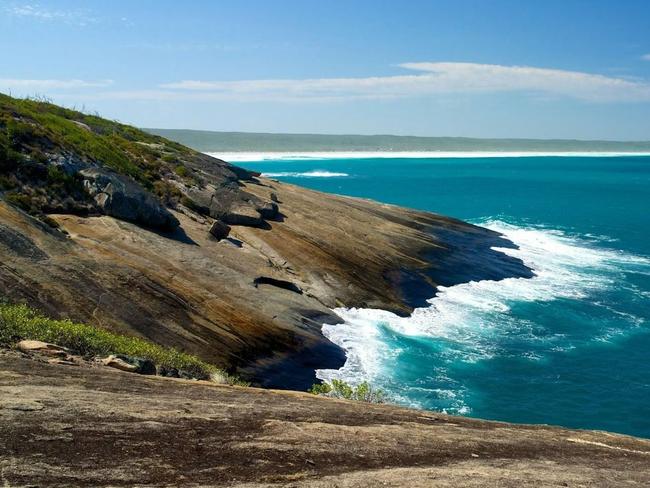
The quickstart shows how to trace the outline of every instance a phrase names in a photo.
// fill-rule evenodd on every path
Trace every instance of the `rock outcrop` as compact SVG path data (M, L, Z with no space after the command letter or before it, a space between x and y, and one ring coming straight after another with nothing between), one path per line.
M227 224L266 227L265 220L277 218L279 212L277 203L260 198L242 190L241 183L255 180L258 174L196 152L188 148L127 126L45 103L29 100L19 100L0 94L0 191L8 190L8 199L24 210L47 221L46 215L51 213L84 215L103 214L169 233L178 227L178 220L168 211L182 205L203 216L221 220Z
M133 180L124 176L98 168L87 168L79 172L83 179L84 185L90 195L94 200L99 210L104 214L123 220L134 222L147 227L169 231L178 227L179 221L156 199Z
M235 186L231 184L216 188L212 185L207 185L203 188L190 187L186 190L188 198L192 201L199 212L230 225L240 225L260 228L265 227L266 221L276 219L280 213L277 203L263 199L244 190L239 186Z

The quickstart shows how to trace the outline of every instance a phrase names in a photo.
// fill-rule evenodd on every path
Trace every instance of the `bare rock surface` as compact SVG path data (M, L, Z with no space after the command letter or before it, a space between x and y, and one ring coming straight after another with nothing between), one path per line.
M244 197L251 215L265 225L255 227L232 224L226 239L220 242L210 234L211 220L193 218L185 213L168 210L180 224L174 232L161 232L108 216L50 215L67 235L54 230L0 200L0 288L8 299L23 301L54 317L67 317L123 333L143 337L165 346L176 347L222 367L238 369L239 373L266 386L306 390L314 381L315 368L339 368L345 360L344 353L321 335L322 324L340 320L331 310L339 305L387 309L404 315L433 296L436 286L486 277L533 276L521 262L491 249L513 245L496 233L449 218L360 199L325 194L261 178L241 180L237 193L221 192L211 197L215 206L219 196L227 209ZM283 203L275 220L263 220L264 205L274 197Z
M324 487L524 487L607 487L620 486L643 487L650 485L650 441L621 435L547 427L490 422L394 407L328 399L301 393L225 386L174 379L134 375L107 368L74 368L30 361L6 351L0 353L0 479L2 486L113 486L143 486Z

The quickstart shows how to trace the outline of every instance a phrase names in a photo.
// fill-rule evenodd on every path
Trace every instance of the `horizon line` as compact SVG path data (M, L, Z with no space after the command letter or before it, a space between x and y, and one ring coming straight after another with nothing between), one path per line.
M146 131L178 131L227 134L266 135L289 136L355 137L368 137L366 138L379 137L411 138L424 139L463 139L489 141L534 141L557 142L583 142L587 143L591 142L608 143L637 143L650 144L650 139L632 139L628 140L614 139L595 139L563 138L509 137L487 137L465 136L434 136L412 135L381 133L368 134L348 133L285 132L249 131L218 130L210 129L186 129L154 127L139 127L139 129Z

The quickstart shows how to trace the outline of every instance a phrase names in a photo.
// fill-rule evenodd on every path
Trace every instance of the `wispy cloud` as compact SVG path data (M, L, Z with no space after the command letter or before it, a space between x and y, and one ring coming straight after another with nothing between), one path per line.
M648 54L643 55L642 54L641 59L646 61L650 61L650 53Z
M285 79L220 81L187 80L160 85L151 95L172 98L186 96L191 93L202 93L205 99L265 100L309 100L363 98L398 98L457 93L525 92L566 97L595 102L650 101L650 82L643 80L637 81L616 77L581 72L521 66L510 66L468 63L438 62L401 63L399 67L419 73L406 75L353 78Z
M18 90L22 92L28 91L37 92L46 92L52 90L74 90L90 88L106 88L113 84L113 80L106 80L90 81L75 79L60 80L56 79L24 79L0 78L0 91Z
M43 22L58 22L83 26L96 23L97 19L90 15L88 11L80 10L56 10L45 8L38 4L23 4L17 5L15 4L4 8L5 12L10 15L15 17L22 18L31 19Z
M408 72L402 75L354 78L277 79L225 81L187 80L163 84L156 87L133 90L108 89L114 83L110 80L87 81L46 79L42 80L0 79L0 91L14 90L18 92L50 94L77 101L89 100L194 101L198 102L221 101L254 102L260 101L281 102L325 102L351 100L394 99L445 96L457 94L525 93L536 99L563 98L602 103L631 102L650 102L650 80L525 66L508 66L471 63L435 62L418 62L397 65Z

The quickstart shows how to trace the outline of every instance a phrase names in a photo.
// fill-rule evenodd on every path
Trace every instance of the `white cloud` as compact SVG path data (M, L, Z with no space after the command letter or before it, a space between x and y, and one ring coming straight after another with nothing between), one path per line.
M41 21L55 21L84 26L97 22L97 19L90 16L84 11L78 10L68 11L47 9L37 4L25 4L6 7L5 11L12 16L22 18L29 18Z
M22 92L27 91L41 91L61 89L65 90L91 88L104 88L113 84L113 80L88 81L76 79L61 80L53 79L22 79L0 78L0 91L18 90Z
M525 93L537 100L562 97L592 102L650 102L650 81L643 79L635 79L580 72L521 66L510 66L469 63L424 63L404 63L398 66L410 72L402 75L359 78L269 79L263 80L215 81L188 80L164 84L154 88L134 90L100 90L113 85L111 80L88 81L47 79L43 80L0 79L0 91L12 90L21 93L41 93L47 95L56 90L58 97L77 101L84 100L214 101L326 102L361 99L395 99L413 97L431 97L473 93Z
M650 61L650 53L648 54L643 55L642 54L641 59L646 61Z
M605 102L628 101L650 101L650 83L590 73L522 66L508 66L471 63L431 62L405 63L398 66L418 74L359 78L274 79L264 80L216 81L187 80L160 85L161 90L150 92L153 97L161 96L169 98L198 98L187 94L201 92L203 99L269 100L324 100L357 98L393 98L455 93L523 92L568 97L582 100Z

